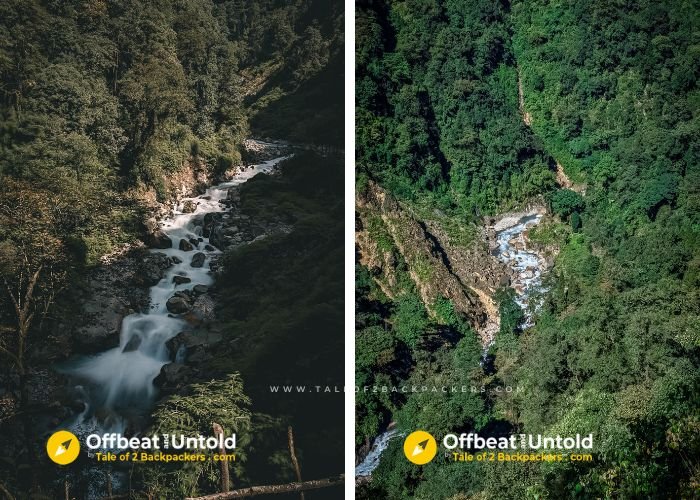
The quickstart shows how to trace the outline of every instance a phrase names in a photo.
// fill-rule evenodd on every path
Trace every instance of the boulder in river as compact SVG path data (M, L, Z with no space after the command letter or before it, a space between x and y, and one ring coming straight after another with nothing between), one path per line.
M207 243L204 247L205 250L211 252L217 250L212 245L208 244Z
M198 284L193 287L193 292L197 295L201 295L207 293L208 289L208 286L202 284Z
M191 213L195 212L196 209L198 204L192 200L186 200L183 204L182 212L185 213Z
M182 251L191 251L194 249L191 243L185 239L181 239L179 245L179 249Z
M172 262L166 254L159 252L155 252L147 255L144 259L141 267L140 280L144 286L155 286L164 276L166 268L167 270L172 264Z
M122 350L123 353L135 351L138 349L142 342L142 339L140 335L133 335Z
M197 252L193 257L190 265L194 268L198 268L202 267L204 263L206 258L205 254L201 252Z
M209 235L216 221L221 219L221 215L213 212L205 214L203 221L203 235Z
M200 242L199 239L195 238L191 238L190 237L189 242L194 248L198 248Z
M222 337L220 333L204 330L197 330L193 331L184 331L179 333L174 337L165 343L172 360L176 358L179 352L184 351L187 353L192 354L211 346L221 341Z
M167 249L172 247L172 241L170 237L166 233L160 229L158 229L153 232L148 234L146 238L146 244L150 247L160 249Z
M175 264L179 264L183 262L179 257L175 256L171 256L170 258L173 263Z
M196 326L213 321L215 318L215 304L212 298L206 294L198 295L192 304L191 310L182 317L191 325Z
M177 284L178 285L189 283L191 282L191 279L187 277L178 275L174 275L172 279L172 282Z
M186 301L183 297L177 296L169 298L166 304L168 311L174 314L182 314L187 312L190 310L190 306L187 300Z

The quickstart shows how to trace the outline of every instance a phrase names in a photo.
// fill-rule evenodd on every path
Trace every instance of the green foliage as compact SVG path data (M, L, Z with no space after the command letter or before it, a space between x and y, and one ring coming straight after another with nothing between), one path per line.
M215 177L241 162L241 146L253 127L254 131L313 145L341 144L343 139L343 4L338 1L303 0L296 2L229 0L196 0L140 2L129 0L11 0L0 3L0 192L0 273L12 284L14 297L24 297L34 272L41 269L24 325L32 345L20 346L15 331L14 305L3 289L0 299L0 347L29 352L36 370L43 374L49 362L70 352L65 344L89 267L98 265L104 256L144 238L144 223L155 209L143 192L155 192L158 202L171 203L176 176L192 169ZM320 381L340 386L342 340L328 332L342 332L342 272L336 264L342 260L342 185L337 160L326 159L322 167L316 158L310 171L303 165L296 169L309 177L294 177L294 194L277 192L261 205L260 219L289 210L290 218L283 221L285 228L298 223L293 233L254 243L239 258L251 258L267 282L290 280L271 294L264 282L254 295L230 293L236 312L245 301L252 315L235 326L276 341L252 342L251 365L268 355L276 360L279 338L303 339L288 351L286 361L303 359L305 350L323 355L308 361L307 372L335 374L333 379ZM155 470L148 480L167 498L178 498L216 490L210 468L200 469L193 465ZM21 498L30 488L55 497L45 486L59 469L41 478L22 474L28 456L15 465L0 464L1 483ZM301 418L296 403L278 410L309 425L299 431L300 443L307 439L311 429L329 429L328 422L342 422L342 416ZM336 474L341 468L332 456L306 460L303 465L310 477ZM0 364L4 392L12 393L18 359ZM239 368L223 355L210 374L222 379ZM45 426L42 406L25 423L35 429ZM298 264L285 267L286 274L270 267L270 256ZM1 434L13 435L19 420L3 418ZM270 480L269 463L255 464L268 473L252 477L261 482ZM279 183L260 181L257 202L268 196L261 191ZM280 452L258 443L264 454L279 460ZM194 397L204 412L211 392ZM278 373L293 374L298 367L288 365ZM343 433L328 430L328 443ZM317 269L313 290L308 269ZM287 457L284 435L277 443ZM210 422L202 423L201 430L210 433ZM28 209L22 200L35 200ZM288 474L290 468L274 468Z
M225 438L235 433L237 441L235 469L240 475L241 467L240 462L245 460L247 446L251 429L250 399L244 394L242 381L238 372L229 375L223 380L191 385L189 394L171 396L157 407L153 414L152 431L157 434L171 434L189 436L213 436L212 424L217 423L223 428ZM196 496L201 492L210 491L216 488L220 476L219 463L211 460L211 455L219 450L197 451L210 456L203 462L161 463L144 465L140 470L144 477L144 482L147 487L158 495L166 498L192 496Z
M410 347L415 347L428 328L429 323L427 314L424 305L418 296L413 293L408 293L398 298L395 303L396 308L392 319L394 332L398 338Z
M523 123L517 108L517 76L508 39L507 12L500 4L488 5L477 2L434 2L429 5L408 1L360 5L357 17L358 46L356 111L358 163L360 172L375 178L400 198L416 200L428 198L432 204L472 217L523 201L554 187L554 174L549 168L549 161Z
M497 372L488 381L523 387L519 393L488 399L484 408L473 398L410 396L401 401L393 415L406 430L428 425L431 432L505 425L514 433L594 433L594 463L501 464L478 471L438 464L409 469L397 443L391 445L364 498L461 498L640 498L693 497L698 481L697 420L700 382L698 360L700 305L700 197L697 40L698 9L686 2L563 2L540 0L505 3L437 1L419 4L410 0L363 3L358 10L357 87L357 158L364 175L374 178L398 196L443 212L458 223L542 193L564 223L546 221L528 233L532 244L560 251L544 282L543 305L534 315L535 326L518 333L522 314L509 293L498 297L501 326L494 345ZM428 353L421 348L412 350L409 380L423 383L449 379L461 356L446 364L439 348ZM553 162L542 150L550 152L582 190L553 189ZM533 137L518 121L517 76L522 80L524 109L531 116ZM458 354L468 334L452 349ZM469 373L470 357L459 373Z
M573 228L565 224L561 223L549 218L543 220L538 224L528 230L528 241L541 247L552 246L560 249L566 242Z
M581 229L582 223L581 217L578 212L575 212L571 214L570 222L573 232L577 232Z
M559 216L563 218L567 218L574 213L579 213L584 209L585 205L583 197L578 193L574 191L566 189L561 189L552 193L550 197L550 203L552 211Z
M441 296L435 302L432 307L438 320L446 325L455 326L459 324L459 318L454 309L452 301Z

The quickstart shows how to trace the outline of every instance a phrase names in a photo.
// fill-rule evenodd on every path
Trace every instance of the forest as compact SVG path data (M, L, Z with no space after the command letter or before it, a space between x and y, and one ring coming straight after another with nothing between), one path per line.
M222 180L226 171L251 161L243 147L248 136L286 141L306 147L323 146L339 150L343 141L343 7L339 1L156 0L144 2L132 0L12 0L0 2L0 318L0 440L10 460L0 462L0 498L52 498L63 494L64 478L78 497L86 479L72 473L70 478L46 460L44 430L64 416L65 389L52 390L53 366L77 351L66 331L81 315L80 303L106 259L149 239L148 221L159 207L169 207L182 194L179 182L193 172L213 182ZM273 279L279 269L264 261L266 252L279 254L281 246L290 246L286 258L305 256L321 225L338 215L340 162L306 152L302 165L292 171L319 178L319 192L308 193L298 177L267 184L261 180L249 189L257 192L250 205L263 204L264 188L272 189L260 217L271 217L275 209L286 206L289 225L300 224L285 240L250 246L245 255L227 252L222 260L252 259L260 263L257 278ZM215 399L227 396L232 404L220 419L225 424L243 418L239 431L250 430L249 424L278 434L279 442L254 445L274 458L286 449L286 423L302 415L292 400L277 408L258 407L263 391L249 383L255 372L241 374L229 363L214 370L208 380L191 380L191 386L157 408L153 423L167 430L183 424L170 419L174 407L193 410L190 430L210 430L209 416L201 413ZM131 492L145 495L148 488L170 498L216 491L211 470L154 468L142 473ZM293 470L274 462L236 466L233 476L238 485L293 480ZM259 305L254 315L265 315L274 325L289 309L269 310L270 302L298 299L298 291L290 286ZM306 462L309 474L324 474L337 463L314 456L310 445ZM251 280L241 276L223 275L218 285L233 299L246 292L232 288L234 279ZM328 266L343 253L337 239L324 239ZM235 335L251 325L225 320L224 334ZM338 276L326 273L328 310L338 297L329 292ZM312 322L315 303L307 303L306 322ZM297 429L303 447L309 429ZM262 357L274 348L261 340ZM310 327L302 321L285 332ZM331 337L327 350L338 349ZM218 304L225 313L231 302Z
M369 269L358 262L356 277L356 386L421 384L519 387L513 394L358 394L356 430L358 448L395 422L399 431L427 430L437 437L446 432L475 432L495 436L523 433L594 433L598 440L591 463L456 463L439 457L419 468L404 459L400 438L391 441L370 481L358 488L360 498L691 498L700 484L699 399L700 369L700 271L700 150L697 28L700 14L698 2L435 1L362 1L358 2L356 53L357 196L375 182L417 214L440 215L455 224L481 226L485 218L536 202L546 204L555 221L531 236L559 250L545 281L543 303L530 328L521 328L522 312L506 289L496 296L502 325L490 352L494 363L480 367L481 348L474 332L448 303L424 304L414 278L428 272L402 260L399 243L378 229L368 228L377 246L393 255L396 284L391 298ZM574 187L558 180L560 168Z

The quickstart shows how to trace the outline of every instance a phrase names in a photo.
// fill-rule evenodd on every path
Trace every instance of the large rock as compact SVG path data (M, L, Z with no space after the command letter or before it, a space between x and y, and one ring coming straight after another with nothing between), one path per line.
M223 225L219 223L212 225L209 235L209 240L211 244L221 249L225 248L225 241L223 231Z
M158 252L148 254L144 259L140 275L141 284L148 286L155 286L164 276L166 271L172 264L172 262L168 256L163 253Z
M142 339L140 335L133 335L122 350L123 353L135 351L138 349L142 342Z
M185 213L191 213L195 212L196 209L198 204L195 201L191 200L186 200L183 204L182 212Z
M170 355L171 359L178 361L185 358L189 359L193 356L197 358L205 357L209 348L220 342L223 336L220 333L206 330L191 331L181 332L167 342L166 346Z
M185 239L181 239L179 243L179 249L182 251L192 251L194 248L192 244L187 240Z
M208 295L201 295L197 297L192 305L190 313L196 316L198 320L205 322L208 321L212 321L215 317L215 309L216 305L213 299Z
M74 345L80 352L96 352L118 346L122 320L124 316L130 312L122 301L115 297L96 294L83 304L83 312L82 317L83 325L75 331L74 340Z
M178 285L189 283L191 282L191 279L187 277L178 275L174 275L172 279L172 282L177 284Z
M179 363L170 363L163 366L159 374L154 380L154 385L160 388L164 395L170 394L191 382L194 370L192 368Z
M167 249L172 247L172 240L165 232L160 229L158 229L151 233L147 233L146 240L146 244L150 247L158 249Z
M216 213L208 213L204 215L203 222L203 235L208 236L210 235L215 223L221 219L221 214Z
M190 265L194 268L198 268L202 267L204 263L206 258L205 254L201 252L197 252L193 257Z
M204 294L208 292L208 286L202 284L198 284L194 286L192 290L195 295L200 295Z
M167 300L166 306L168 311L174 314L182 314L188 312L190 309L190 305L188 301L184 298L180 296L175 296Z
M144 222L145 230L145 237L144 239L147 246L154 248L164 249L172 247L172 240L163 232L155 218L150 218Z

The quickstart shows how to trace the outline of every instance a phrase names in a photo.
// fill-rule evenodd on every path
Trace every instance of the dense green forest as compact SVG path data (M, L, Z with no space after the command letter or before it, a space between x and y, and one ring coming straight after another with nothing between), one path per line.
M53 410L37 402L37 376L73 352L61 337L80 312L77 296L89 288L91 275L106 255L148 239L147 219L171 204L189 178L217 181L232 167L251 162L244 150L244 139L250 136L283 140L298 144L343 147L343 4L337 1L156 0L144 2L129 0L9 0L0 4L0 313L0 429L14 459L0 464L0 494L41 495L55 487L55 468L42 472L36 462L45 443L37 430L56 424L45 416ZM252 245L245 255L225 254L224 261L249 258L258 262L258 278L270 278L279 270L263 257L268 250L279 258L283 246L307 263L310 244L321 223L333 225L340 201L336 179L342 170L339 160L306 155L289 180L265 183L262 179L249 188L258 204L265 188L274 191L258 216L268 218L278 205L287 207L288 226L301 225L283 239ZM211 372L231 384L208 384L190 388L191 403L203 404L216 392L232 390L230 415L252 420L252 425L275 434L275 444L254 445L275 459L276 448L285 450L286 422L304 414L292 408L258 408L249 398L264 395L260 386L248 393L250 370L237 377L230 363ZM268 462L236 469L241 481L292 480L290 467ZM211 471L176 472L181 481L171 495L209 491ZM308 474L324 474L337 463L308 454ZM220 285L228 297L244 299L229 280L254 278L224 274ZM328 250L327 266L342 250L329 235L315 251ZM269 310L272 296L250 313L274 322L282 320ZM165 488L165 476L156 471L139 484ZM296 290L279 288L273 298L283 301L300 299ZM331 270L325 274L328 302L338 299L329 291L339 278ZM251 326L231 321L222 328L229 334ZM261 339L256 360L275 351ZM177 425L161 417L182 402L174 401L155 420ZM273 308L286 319L290 308L278 305ZM312 310L302 323L287 328L308 328ZM306 442L308 429L299 428L299 440ZM209 420L193 420L210 432ZM314 219L312 211L325 214L327 220ZM290 280L300 269L289 268ZM314 176L303 181L294 175Z
M357 266L357 384L426 384L507 385L523 389L511 394L371 394L358 396L357 421L358 444L377 435L392 419L404 430L424 429L435 434L476 431L485 436L515 433L594 433L597 440L593 463L463 464L438 458L421 468L404 460L400 439L392 440L370 482L359 490L363 498L691 498L700 484L699 402L700 355L700 211L698 45L699 6L697 2L570 2L410 1L358 1L357 24L357 127L358 190L375 180L409 206L438 208L455 221L481 223L480 215L507 210L543 196L558 221L532 235L561 249L546 279L547 292L533 327L523 332L518 328L521 313L507 294L500 296L501 329L492 348L495 373L479 367L480 348L473 333L450 314L449 303L437 318L428 315L415 290L406 262L396 264L402 294L390 300L363 266ZM559 189L556 182L556 162L582 190ZM518 100L519 79L531 128L525 125ZM392 241L378 236L378 244L391 249Z

